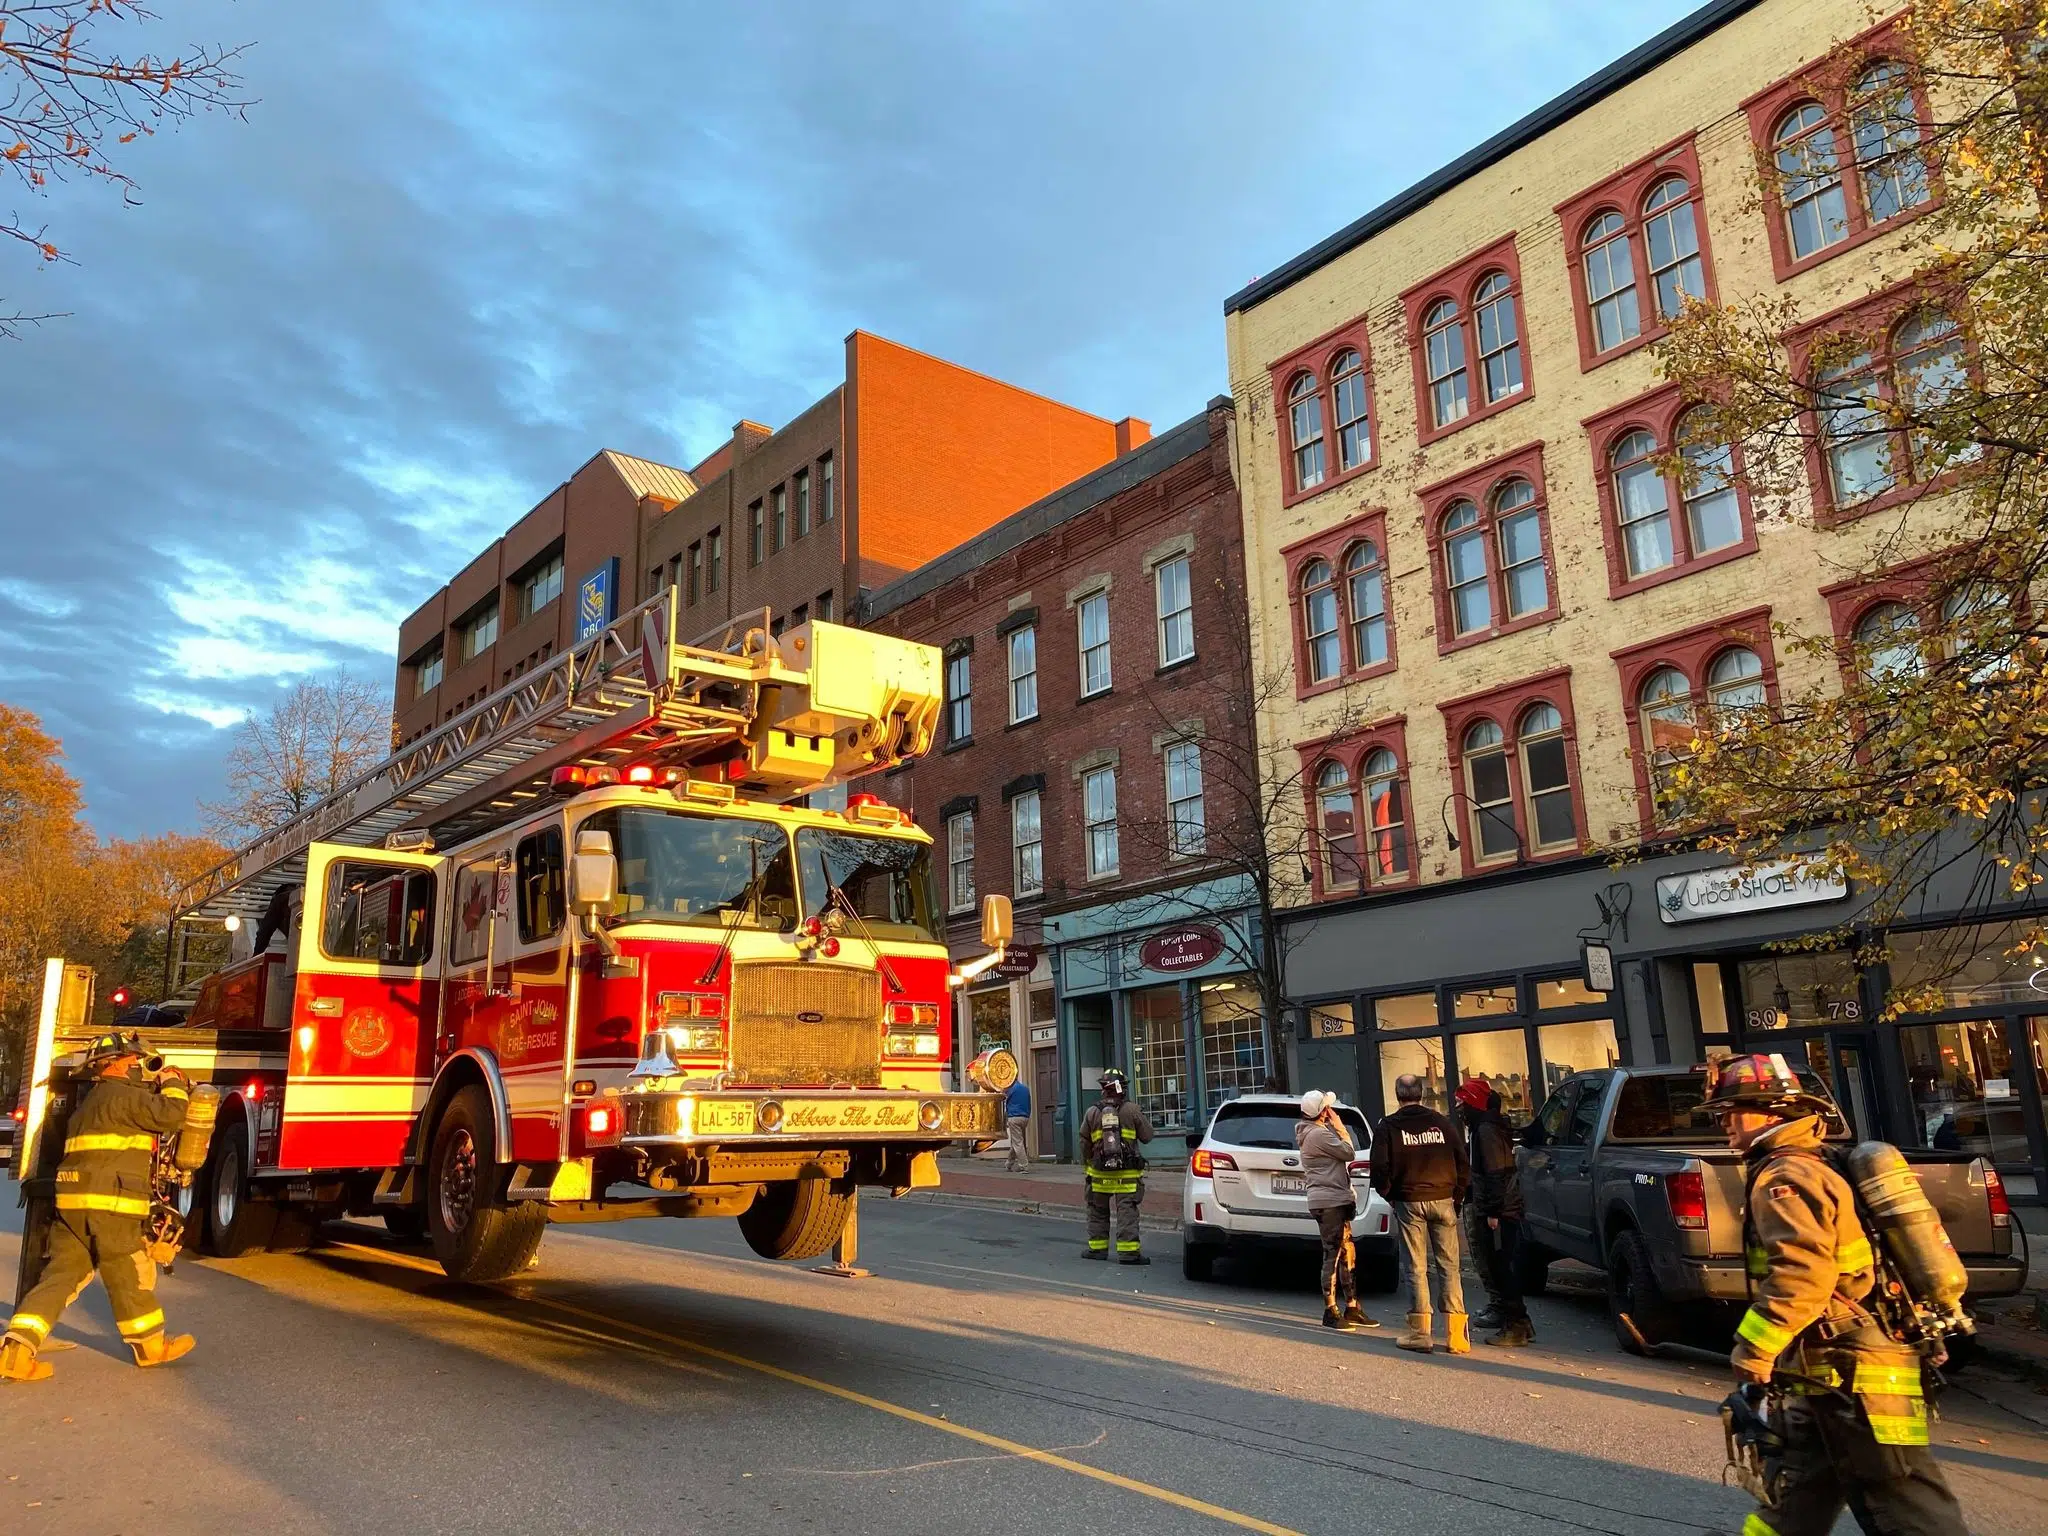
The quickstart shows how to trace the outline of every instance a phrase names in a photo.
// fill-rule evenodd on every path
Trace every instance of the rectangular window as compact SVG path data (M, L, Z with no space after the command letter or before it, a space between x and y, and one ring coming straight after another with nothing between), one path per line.
M1038 713L1038 704L1035 626L1026 626L1010 633L1008 643L1010 723L1014 724L1035 718Z
M693 605L700 601L702 594L703 564L703 551L701 542L693 542L688 549L688 574L686 604Z
M764 556L764 505L762 501L757 500L750 504L749 513L750 523L749 558L752 565L760 564Z
M1206 845L1206 833L1200 748L1198 742L1186 741L1169 746L1165 753L1166 797L1169 827L1169 848L1174 856L1184 857L1202 853Z
M416 696L422 696L440 685L445 671L445 653L438 647L416 664Z
M835 462L833 455L827 453L819 462L820 490L818 513L818 520L821 525L832 521L836 513L836 495Z
M1108 594L1105 590L1083 599L1077 608L1081 658L1081 692L1083 698L1107 691L1111 686L1111 669Z
M972 813L961 813L947 819L947 849L949 910L956 911L972 909L976 898L974 871L974 830Z
M1014 893L1019 897L1039 893L1043 888L1043 854L1040 792L1034 790L1020 794L1011 802Z
M526 576L522 582L521 618L531 618L559 596L563 587L564 564L562 556L556 555Z
M791 614L791 626L801 626L809 622L809 604L798 604Z
M807 536L811 530L811 489L810 474L808 470L799 470L794 477L795 517L795 536L799 538Z
M946 692L948 708L948 736L950 741L957 742L970 739L972 735L971 675L971 654L962 653L948 659L946 667Z
M464 625L461 632L461 649L464 662L472 659L495 643L498 633L499 608L497 602L493 601Z
M705 590L707 594L718 592L721 583L723 560L723 536L722 527L713 527L708 533L706 542L707 552L707 564Z
M1194 654L1194 631L1189 557L1181 556L1158 565L1155 575L1159 637L1160 666L1164 667L1190 659Z
M551 937L560 929L566 912L565 897L563 839L561 829L552 826L519 842L516 855L518 931L521 944L531 944Z
M771 542L771 552L778 552L785 548L789 541L789 521L787 487L778 485L771 493L772 507Z
M430 870L366 860L332 863L327 870L321 948L329 959L366 961L385 966L412 968L426 965L432 959L436 880Z
M831 590L818 593L813 604L813 611L816 619L828 622L833 619L835 604L835 595Z
M683 556L679 554L670 559L666 568L666 587L671 588L678 588L682 583Z
M1090 877L1115 874L1119 868L1115 769L1108 767L1088 771L1083 777L1085 831L1087 843L1087 872Z
M1184 1125L1192 1089L1187 1076L1186 1026L1181 987L1172 985L1128 992L1127 1001L1133 1065L1131 1097L1160 1130Z

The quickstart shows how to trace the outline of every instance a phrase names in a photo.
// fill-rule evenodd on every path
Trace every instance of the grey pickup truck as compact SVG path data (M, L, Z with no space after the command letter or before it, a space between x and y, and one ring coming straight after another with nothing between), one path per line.
M1716 1311L1747 1299L1743 1243L1744 1168L1741 1156L1726 1147L1719 1124L1701 1110L1706 1088L1704 1067L1588 1070L1561 1081L1524 1132L1518 1156L1526 1220L1519 1270L1526 1292L1542 1292L1552 1260L1569 1257L1606 1272L1609 1307L1619 1343L1632 1353L1712 1327ZM1906 1152L1969 1274L1971 1298L2015 1294L2026 1283L2027 1259L2014 1256L2012 1215L1997 1174L1970 1153ZM1802 1072L1809 1088L1825 1096L1825 1088Z

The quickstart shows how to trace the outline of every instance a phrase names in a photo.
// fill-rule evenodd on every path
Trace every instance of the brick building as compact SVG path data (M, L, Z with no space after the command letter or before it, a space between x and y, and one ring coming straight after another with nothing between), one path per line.
M1304 1000L1297 1079L1387 1102L1395 1073L1420 1072L1436 1087L1479 1072L1525 1117L1567 1071L1621 1061L1686 1061L1733 1048L1789 1050L1831 1082L1861 1132L1920 1146L1942 1120L1966 1125L2022 1193L2048 1174L2037 1063L2048 1054L2048 998L1981 955L1985 977L1946 1013L1877 1026L1888 976L1845 953L1794 957L1765 946L1841 923L1854 893L1810 883L1742 886L1708 856L1659 845L1650 771L1701 710L1767 702L1785 684L1833 686L1824 661L1773 643L1776 623L1841 640L1943 599L1910 583L1846 590L1836 578L1870 566L1901 518L1940 514L1939 498L1875 494L1852 442L1816 447L1796 505L1765 505L1743 477L1740 445L1700 453L1684 478L1663 469L1685 403L1660 381L1653 343L1685 296L1789 302L1791 354L1844 325L1877 331L1869 389L1916 387L1965 355L1955 323L1909 286L1916 221L1943 193L1915 151L1930 103L1905 38L1855 0L1717 0L1228 300L1226 315L1256 657L1295 670L1295 700L1272 718L1265 745L1276 764L1309 774L1320 835L1289 954L1288 994ZM1581 935L1608 940L1619 965L1613 991L1592 991L1580 975ZM1774 157L1805 174L1758 199L1757 165ZM1617 869L1608 853L1642 844L1646 857Z
M979 952L975 903L987 892L1010 893L1017 909L1017 965L966 994L958 1037L961 1062L986 1045L1012 1045L1034 1089L1034 1148L1070 1157L1073 1132L1105 1065L1130 1071L1134 1095L1165 1129L1198 1122L1206 1106L1265 1079L1268 1047L1254 989L1242 985L1252 929L1241 877L1221 859L1233 804L1218 782L1217 756L1235 739L1238 763L1250 760L1241 605L1241 522L1230 461L1231 403L1220 397L1199 415L1004 520L967 543L874 593L861 610L866 625L943 648L948 700L939 749L877 782L878 791L912 811L937 839L950 942L962 959Z

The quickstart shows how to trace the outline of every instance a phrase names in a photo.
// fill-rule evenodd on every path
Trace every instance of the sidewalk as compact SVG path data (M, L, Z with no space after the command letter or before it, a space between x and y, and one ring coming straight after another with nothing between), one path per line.
M942 1182L936 1198L951 1196L1036 1209L1044 1213L1080 1215L1085 1206L1085 1188L1079 1164L1036 1163L1026 1172L1005 1172L1001 1155L963 1159L943 1158L940 1163ZM1145 1197L1140 1211L1149 1225L1180 1227L1186 1163L1177 1159L1168 1163L1155 1160L1145 1172Z

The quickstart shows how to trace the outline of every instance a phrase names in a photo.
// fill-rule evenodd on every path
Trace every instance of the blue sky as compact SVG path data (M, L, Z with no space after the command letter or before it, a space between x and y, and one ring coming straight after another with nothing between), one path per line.
M0 304L72 313L0 352L0 699L35 710L62 740L102 832L129 836L194 825L196 798L216 795L229 725L298 675L343 667L388 682L398 619L599 447L687 465L717 445L738 417L782 422L838 379L844 334L859 326L1112 417L1179 421L1225 385L1222 298L1677 19L1691 0L1468 0L1463 4L1008 3L1002 0L739 4L162 0L170 40L248 41L249 121L205 119L131 148L140 206L95 187L63 187L36 209L78 265L38 268L0 250Z

